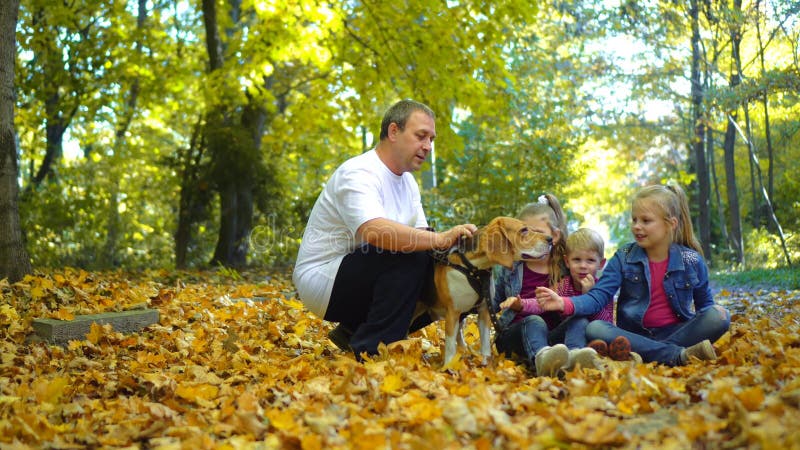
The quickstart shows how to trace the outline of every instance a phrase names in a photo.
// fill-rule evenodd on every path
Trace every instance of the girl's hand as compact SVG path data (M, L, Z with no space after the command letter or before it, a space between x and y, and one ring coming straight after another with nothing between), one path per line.
M499 305L501 310L506 309L510 309L519 312L522 308L522 303L519 297L509 297Z
M583 294L587 293L591 288L595 285L596 281L595 277L591 274L587 274L587 276L583 278L578 278L578 283Z
M551 311L564 312L564 299L551 289L544 287L536 287L536 298L541 308L545 311Z

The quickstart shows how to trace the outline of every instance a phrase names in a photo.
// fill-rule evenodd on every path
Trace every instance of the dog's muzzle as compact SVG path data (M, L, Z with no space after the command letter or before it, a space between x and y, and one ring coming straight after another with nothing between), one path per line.
M521 256L523 261L540 260L546 258L550 254L552 247L552 243L543 244L537 245L532 249L525 250L521 251Z

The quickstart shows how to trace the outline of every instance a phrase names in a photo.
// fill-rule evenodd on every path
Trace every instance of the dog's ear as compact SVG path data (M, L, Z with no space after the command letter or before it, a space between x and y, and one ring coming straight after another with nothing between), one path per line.
M510 224L509 218L503 217L497 217L490 222L485 228L479 244L479 247L492 263L498 264L508 268L513 267L514 255L515 250L512 243L507 234L507 229Z

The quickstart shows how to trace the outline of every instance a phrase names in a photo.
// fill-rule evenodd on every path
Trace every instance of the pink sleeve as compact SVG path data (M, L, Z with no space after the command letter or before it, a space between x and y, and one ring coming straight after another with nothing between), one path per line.
M574 314L575 310L574 305L570 297L563 297L564 305L564 310L562 313L563 316L570 316Z
M540 306L536 298L519 298L522 305L522 309L521 311L527 315L541 315L544 311Z
M613 324L613 302L614 304L613 298L608 301L601 311L591 316L589 320L603 320Z

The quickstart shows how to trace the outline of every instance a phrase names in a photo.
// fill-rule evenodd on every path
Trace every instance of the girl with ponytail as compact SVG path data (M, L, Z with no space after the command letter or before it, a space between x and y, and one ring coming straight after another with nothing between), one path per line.
M494 278L493 289L493 307L502 311L499 321L501 328L496 337L495 343L499 352L522 362L541 376L558 376L563 369L571 369L578 364L586 368L596 368L597 352L586 347L585 329L589 321L585 318L578 317L565 320L557 313L543 311L539 306L535 297L537 287L555 287L567 272L565 264L567 230L565 214L557 198L551 194L546 193L537 197L536 201L525 205L516 217L526 223L530 230L545 234L552 239L551 251L545 258L516 262L511 269L499 268Z

